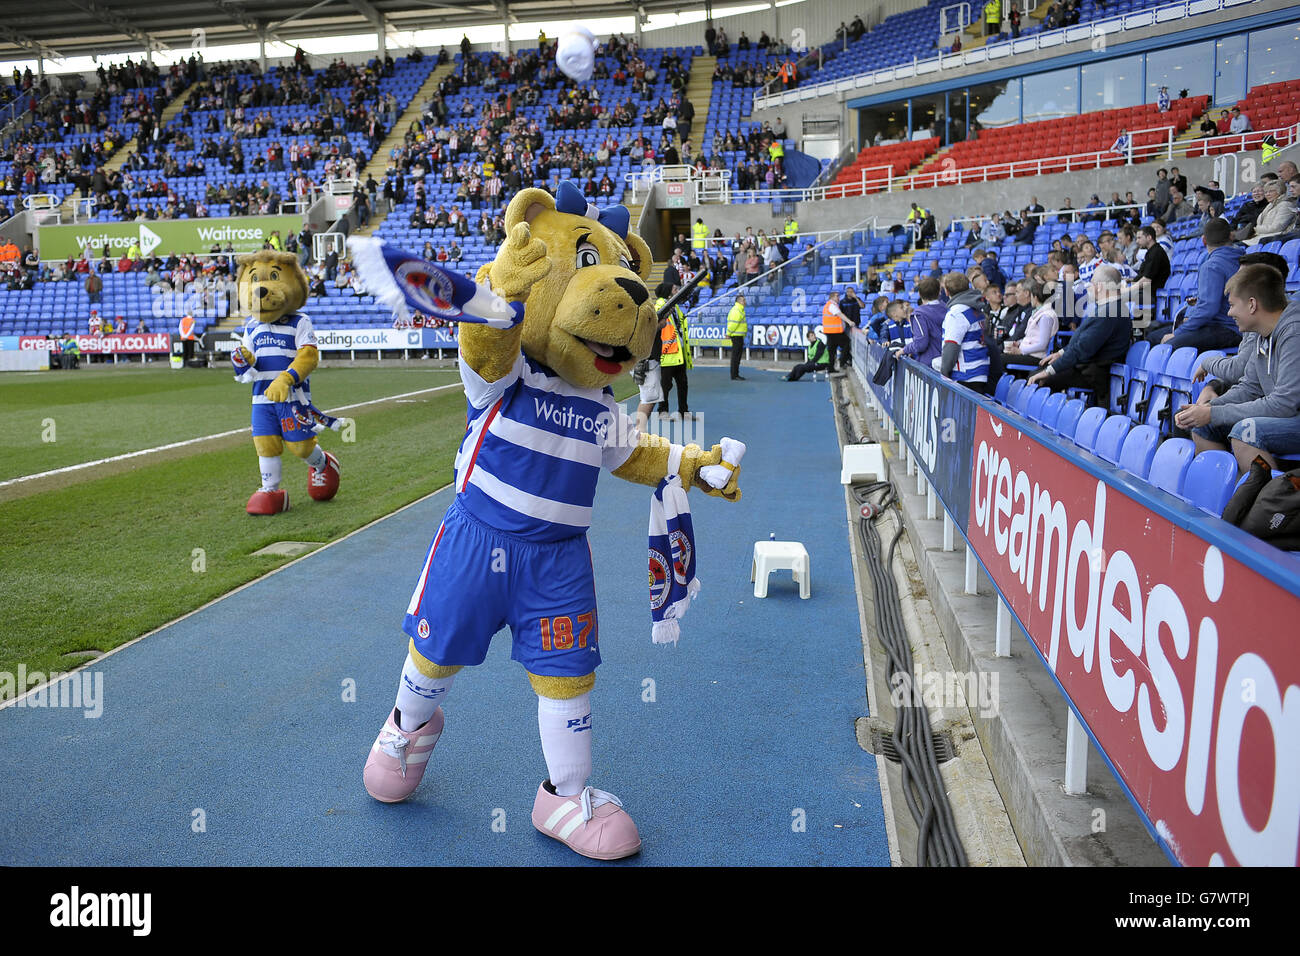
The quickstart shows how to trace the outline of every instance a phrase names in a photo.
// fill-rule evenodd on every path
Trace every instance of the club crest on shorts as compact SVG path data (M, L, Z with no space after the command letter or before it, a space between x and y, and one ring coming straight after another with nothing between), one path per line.
M670 580L668 574L668 563L663 554L657 550L649 549L649 574L650 602L652 611L658 610L664 605L670 590Z
M441 273L428 269L422 260L410 259L401 263L394 272L395 279L403 286L407 297L418 301L428 313L442 317L454 317L462 312L451 303L453 288L450 279Z
M427 619L421 618L418 623L417 628L417 633L421 639L427 639L430 632L430 628Z
M679 584L684 585L688 583L686 572L690 564L692 556L692 549L689 539L681 530L672 530L668 536L672 547L674 576Z

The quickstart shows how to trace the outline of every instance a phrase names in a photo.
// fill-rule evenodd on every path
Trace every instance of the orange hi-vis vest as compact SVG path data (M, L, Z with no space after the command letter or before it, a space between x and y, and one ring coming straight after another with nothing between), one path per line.
M843 316L842 313L830 311L832 303L828 301L824 306L822 316L822 323L824 332L828 334L835 334L844 332Z

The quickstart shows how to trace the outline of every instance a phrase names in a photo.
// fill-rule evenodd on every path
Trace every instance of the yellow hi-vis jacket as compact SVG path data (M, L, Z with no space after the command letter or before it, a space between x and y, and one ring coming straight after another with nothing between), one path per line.
M745 314L745 305L737 300L729 311L727 319L727 337L742 336L747 335L747 324Z
M797 234L799 230L799 225L797 220L791 220L785 224L784 231L786 236L792 236Z
M692 245L694 249L704 249L706 245L706 241L708 237L708 230L706 225L701 222L696 222L693 227L693 240Z

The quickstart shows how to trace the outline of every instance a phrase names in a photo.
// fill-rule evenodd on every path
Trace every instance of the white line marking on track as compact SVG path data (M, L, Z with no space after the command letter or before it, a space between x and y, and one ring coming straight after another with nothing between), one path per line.
M114 462L154 454L164 451L231 436L252 431L250 426L180 441L51 470L0 481L0 488L24 482L95 467ZM353 404L330 410L329 415L374 404L399 400L413 396L437 392L452 388L464 389L462 383L452 383L445 385L395 395Z
M447 483L431 493L374 520L333 541L327 542L320 547L235 588L195 609L150 631L112 649L67 671L58 672L60 682L77 673L99 664L108 658L205 610L274 575L299 563L310 559L327 549L341 543L362 532L419 504L452 487L452 483ZM21 701L45 687L51 686L52 681L47 681L19 696L0 702L0 711L14 707Z

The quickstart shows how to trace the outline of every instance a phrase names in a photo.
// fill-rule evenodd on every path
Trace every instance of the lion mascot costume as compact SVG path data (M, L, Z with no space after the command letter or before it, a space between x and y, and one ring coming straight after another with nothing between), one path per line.
M309 465L308 494L317 501L330 500L339 489L339 461L317 445L317 432L326 427L337 429L341 420L323 415L313 406L308 377L320 362L316 338L310 319L300 311L308 295L308 279L294 254L264 250L240 257L236 284L240 311L246 317L239 334L241 344L230 354L237 381L252 384L252 438L259 457L262 484L247 501L246 510L251 515L273 515L289 509L288 493L281 489L281 456L285 447Z
M587 785L592 766L592 690L600 655L594 574L587 540L597 480L602 468L627 481L654 486L676 474L681 485L734 501L740 497L735 468L720 486L706 482L699 471L726 464L720 445L707 452L640 431L615 400L611 384L650 353L659 322L647 283L653 260L645 241L628 231L629 211L620 205L597 211L572 182L563 182L553 196L542 189L526 188L514 196L505 213L506 239L474 283L429 264L413 279L414 260L354 240L353 254L369 289L381 278L373 256L387 258L385 280L393 292L395 277L428 297L432 271L445 283L462 282L495 300L495 310L514 309L518 324L460 324L460 370L468 402L468 425L455 461L455 497L436 531L405 614L404 629L410 641L395 703L369 753L364 770L365 789L380 802L406 800L418 786L445 725L442 706L461 668L483 663L492 634L509 624L513 659L521 663L538 698L538 724L548 776L537 789L531 820L539 831L587 857L609 861L635 854L642 845L636 826L617 796ZM426 300L406 289L399 294L416 303ZM446 287L434 296L445 305Z

